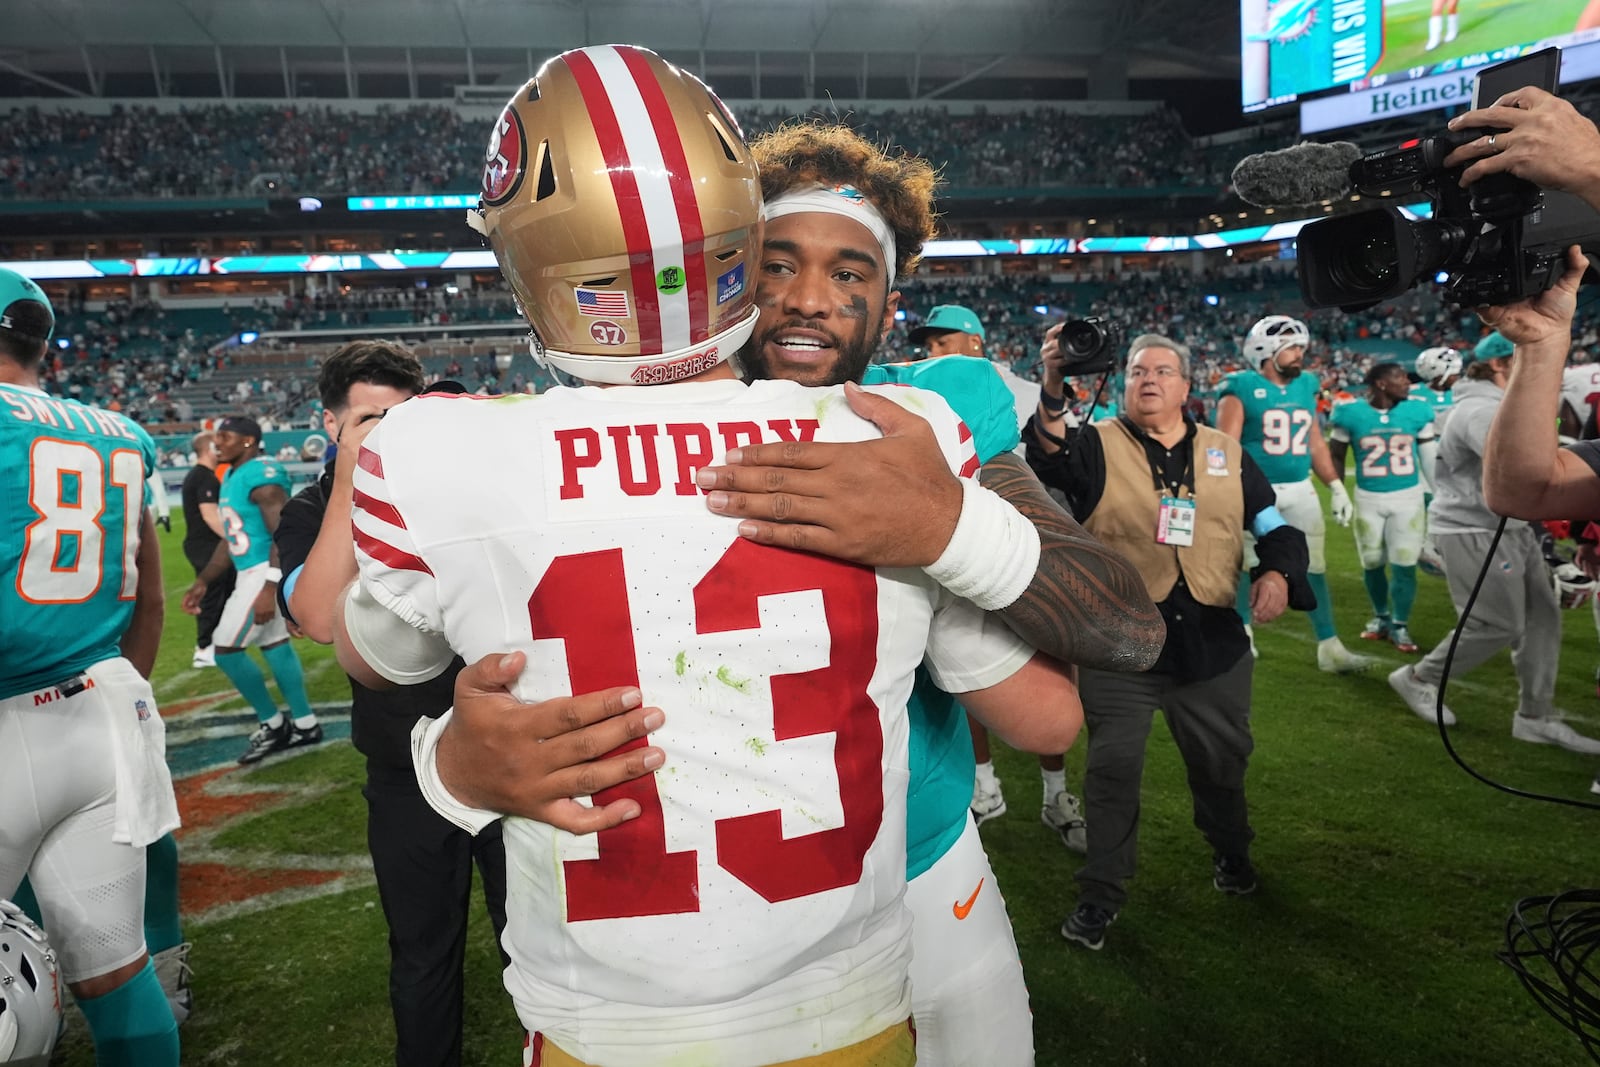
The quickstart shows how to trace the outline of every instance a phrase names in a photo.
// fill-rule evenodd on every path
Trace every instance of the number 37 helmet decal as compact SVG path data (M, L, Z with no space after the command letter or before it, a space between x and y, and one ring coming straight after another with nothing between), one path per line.
M469 213L469 223L486 236L536 338L535 355L569 373L591 382L646 384L684 379L732 357L748 338L757 317L752 285L759 255L761 201L758 172L731 113L701 81L641 47L610 45L573 50L554 57L509 101L492 129L485 153L480 208Z

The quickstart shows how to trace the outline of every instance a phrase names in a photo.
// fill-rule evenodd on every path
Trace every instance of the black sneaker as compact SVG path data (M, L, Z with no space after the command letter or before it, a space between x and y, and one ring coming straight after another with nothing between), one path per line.
M1096 905L1084 903L1079 905L1065 921L1061 929L1062 936L1067 940L1078 944L1090 950L1097 951L1103 947L1107 928L1116 919L1116 913Z
M282 750L289 746L289 738L292 727L287 719L276 728L263 724L250 736L247 748L237 761L242 764L249 764L259 761L271 752Z
M1214 871L1213 882L1214 888L1221 892L1234 895L1247 895L1257 890L1258 882L1256 871L1247 856L1237 855L1216 855L1214 859Z
M314 723L311 727L303 729L293 725L291 720L289 737L284 747L291 748L320 743L324 738L323 726L319 723Z

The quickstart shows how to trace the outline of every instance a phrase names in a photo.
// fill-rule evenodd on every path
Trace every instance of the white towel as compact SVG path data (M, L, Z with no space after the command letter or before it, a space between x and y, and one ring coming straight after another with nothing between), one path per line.
M113 842L143 848L181 825L170 772L165 762L165 728L149 684L125 658L118 658L98 663L86 672L95 684L83 697L92 697L99 702L111 734L116 776L116 799Z

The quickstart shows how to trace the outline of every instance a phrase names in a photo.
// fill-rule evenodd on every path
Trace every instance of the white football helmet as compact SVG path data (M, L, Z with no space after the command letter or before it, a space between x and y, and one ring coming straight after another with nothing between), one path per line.
M1463 367L1463 360L1460 354L1447 346L1439 346L1426 349L1415 358L1414 369L1416 375L1425 383L1431 384L1461 374Z
M1579 607L1589 602L1596 592L1598 583L1586 575L1573 563L1565 563L1552 569L1555 590L1563 608L1570 609Z
M57 1039L61 1017L61 981L54 953L44 932L10 901L0 900L0 1064L46 1063Z
M1269 315L1256 322L1250 329L1242 343L1242 354L1250 367L1259 372L1268 360L1275 358L1283 349L1294 346L1309 348L1310 338L1308 329L1302 321L1283 315Z

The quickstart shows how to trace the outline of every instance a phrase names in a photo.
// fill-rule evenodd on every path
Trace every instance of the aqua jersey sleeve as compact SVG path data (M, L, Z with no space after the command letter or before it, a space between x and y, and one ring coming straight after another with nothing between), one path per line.
M981 463L1015 448L1021 440L1014 397L999 373L989 361L973 357L949 356L920 362L869 366L863 376L862 385L895 384L914 386L932 391L942 396L974 435L974 445Z

